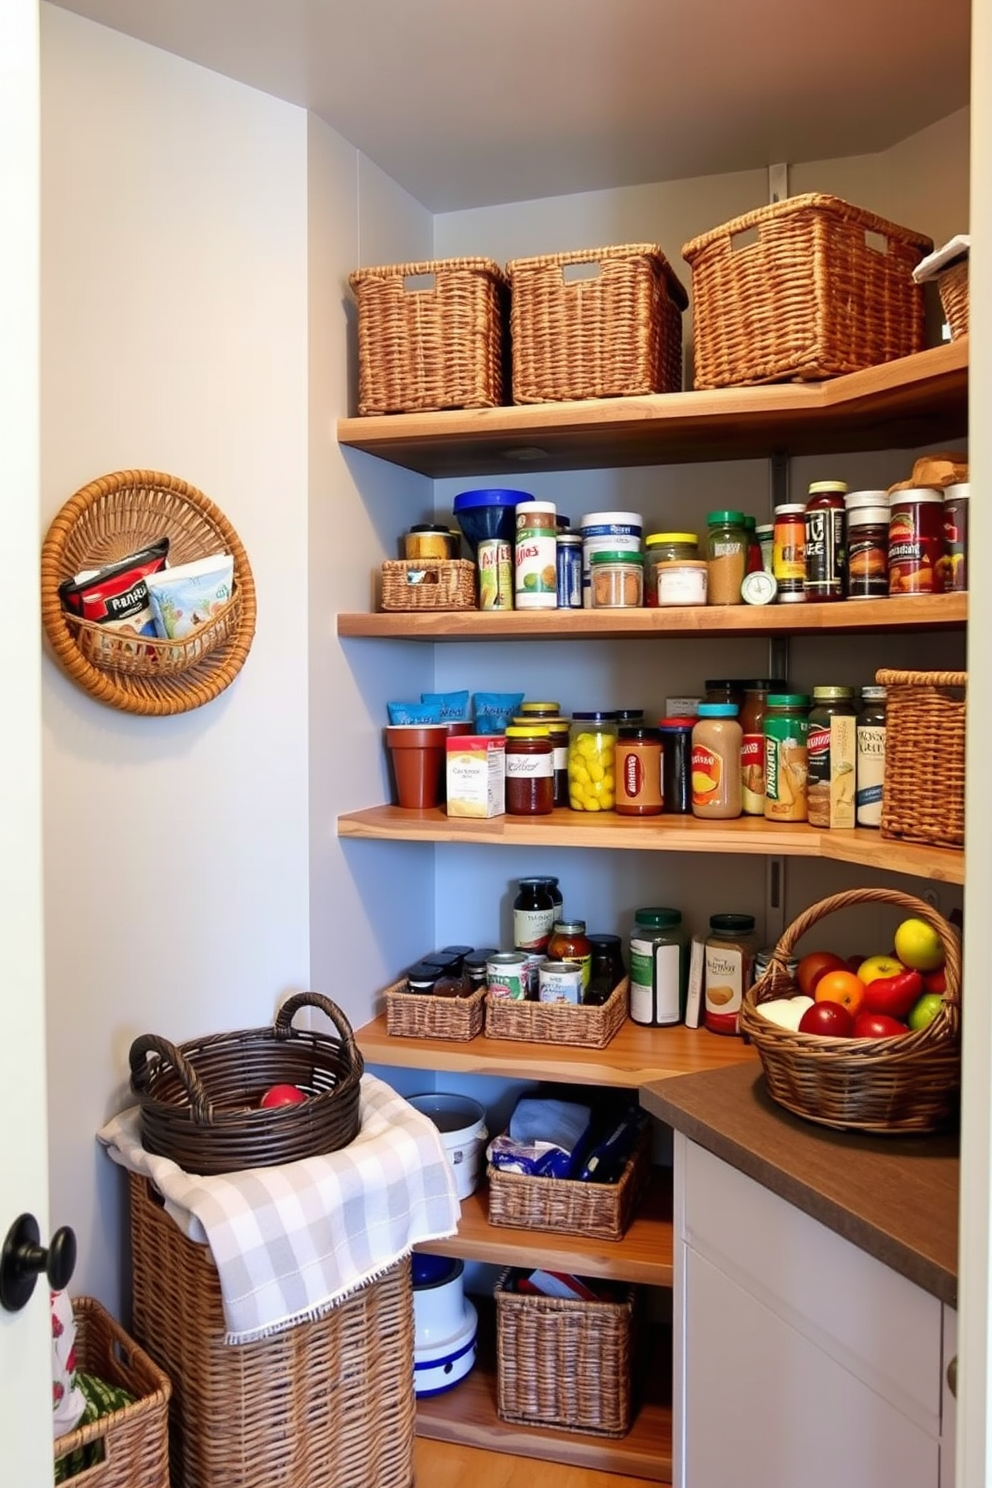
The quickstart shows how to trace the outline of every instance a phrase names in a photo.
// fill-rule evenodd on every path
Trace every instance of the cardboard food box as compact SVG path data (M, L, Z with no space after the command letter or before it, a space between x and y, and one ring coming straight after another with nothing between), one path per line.
M505 738L501 735L461 735L448 738L446 745L446 775L447 813L449 817L476 818L486 819L505 813Z

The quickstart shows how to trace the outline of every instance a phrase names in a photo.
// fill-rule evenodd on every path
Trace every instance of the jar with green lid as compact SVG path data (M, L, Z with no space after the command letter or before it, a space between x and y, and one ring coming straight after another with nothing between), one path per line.
M708 604L725 606L742 603L741 587L747 568L748 538L744 523L744 513L738 510L719 510L707 514L706 557L708 566L707 583L707 600Z
M698 535L693 533L664 532L651 534L645 538L644 571L644 602L646 607L657 607L659 602L658 591L658 565L687 561L693 562L700 560Z
M613 810L615 806L615 760L618 726L615 713L599 711L575 712L570 728L568 773L569 781L569 804L574 810L595 812Z
M804 822L807 818L807 749L809 696L797 693L769 693L763 723L765 754L765 818L777 822Z
M708 934L704 948L704 976L703 980L704 1024L709 1032L731 1035L738 1033L738 1017L744 993L751 984L754 958L758 948L755 932L755 917L747 914L718 914L710 917Z
M813 689L813 705L808 716L807 761L807 802L809 823L815 827L852 829L855 824L856 714L854 689L845 686L818 686Z
M643 1026L670 1026L684 1019L688 979L688 939L682 924L682 912L669 908L643 908L636 910L629 943L630 979L630 1019Z
M644 560L640 553L605 550L590 554L591 597L593 609L612 608L640 608L643 604L644 578Z

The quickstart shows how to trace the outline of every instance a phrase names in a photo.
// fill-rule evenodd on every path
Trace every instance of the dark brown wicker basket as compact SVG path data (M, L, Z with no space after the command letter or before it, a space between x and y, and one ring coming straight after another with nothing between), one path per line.
M895 890L868 888L843 892L812 905L787 928L777 945L765 975L745 993L739 1019L740 1032L755 1045L763 1066L770 1097L794 1114L821 1125L880 1134L930 1132L947 1124L956 1116L960 1078L960 948L952 926L924 902ZM880 1040L825 1037L788 1031L760 1015L762 1002L795 995L798 990L787 970L787 961L804 935L829 914L863 903L889 904L907 916L923 919L938 932L945 952L946 993L936 1018L923 1029Z
M887 688L886 713L886 748L884 768L881 837L952 848L964 846L965 804L966 687L967 673L878 670L875 681Z
M577 1234L610 1241L620 1241L629 1225L650 1178L650 1136L646 1131L641 1137L618 1182L610 1184L580 1182L559 1178L533 1177L496 1168L488 1166L488 1219L493 1226Z
M354 1140L359 1128L360 1081L365 1066L346 1015L327 997L303 991L285 1000L272 1026L206 1036L177 1046L155 1035L140 1036L130 1046L131 1088L141 1107L143 1143L149 1152L170 1158L188 1172L211 1176L253 1167L268 1167L339 1150ZM261 1109L257 1103L264 1092L276 1083L298 1086L309 1097L297 1105ZM303 1007L316 1007L334 1023L338 1036L291 1027L292 1016Z

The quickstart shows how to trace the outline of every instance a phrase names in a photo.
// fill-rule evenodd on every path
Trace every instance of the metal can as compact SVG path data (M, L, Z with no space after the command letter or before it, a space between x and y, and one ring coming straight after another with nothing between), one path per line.
M489 960L486 967L488 990L495 997L505 998L513 1000L527 1000L529 993L529 976L528 957L519 951L494 954Z
M579 1005L583 998L583 967L580 962L571 960L543 961L538 965L538 1000L543 1003L562 1002Z
M553 502L531 501L516 507L514 602L519 609L557 609L557 534L556 507Z
M889 595L943 592L944 570L941 561L944 550L944 506L942 492L927 488L914 488L892 494L890 509L889 532Z
M479 599L480 610L509 610L513 608L513 579L512 548L510 543L496 539L485 539L479 542L477 552Z
M947 592L962 592L968 589L967 575L968 520L970 483L959 483L948 487L944 490L944 535L945 551L942 561L944 576L943 588Z
M582 554L583 540L581 534L570 532L558 532L556 542L557 608L583 608L582 584Z
M767 947L760 950L754 955L753 980L756 984L767 970L775 952L775 947ZM795 982L799 962L799 958L795 957L784 958L784 964L791 978Z
M765 749L765 818L776 821L805 821L807 817L807 746L809 697L801 694L772 694L768 696L763 726Z

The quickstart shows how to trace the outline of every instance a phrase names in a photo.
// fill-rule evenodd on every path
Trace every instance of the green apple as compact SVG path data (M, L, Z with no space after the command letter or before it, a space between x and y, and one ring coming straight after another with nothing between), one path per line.
M905 964L892 955L877 955L866 958L857 968L856 974L863 983L868 984L879 978L888 978L899 975L906 969Z
M945 954L940 937L932 925L919 918L912 918L902 921L896 931L894 941L895 952L904 966L922 972L934 971L944 964Z
M938 993L925 993L914 1005L910 1011L907 1018L908 1025L911 1030L917 1031L927 1026L935 1019L943 1004L943 997Z

